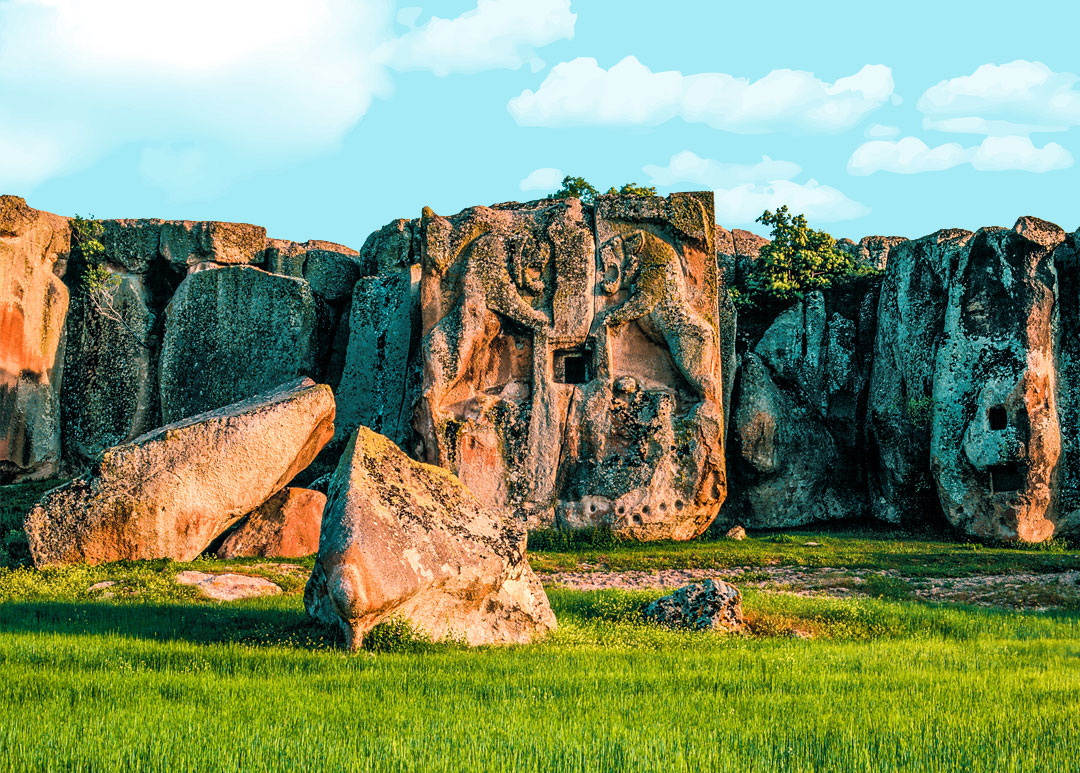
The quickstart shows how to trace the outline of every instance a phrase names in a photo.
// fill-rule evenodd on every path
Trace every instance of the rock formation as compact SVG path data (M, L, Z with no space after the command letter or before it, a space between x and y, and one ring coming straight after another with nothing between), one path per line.
M732 502L716 525L719 530L733 520L752 528L790 527L816 522L855 518L866 514L865 468L862 456L865 388L869 377L877 307L876 280L862 279L832 288L827 294L816 290L777 316L741 360L729 439L731 448L729 455Z
M78 562L96 563L127 559L169 558L190 561L233 524L274 495L308 465L333 434L334 402L330 389L303 378L259 396L157 429L126 444L108 450L90 472L46 494L27 516L25 527L33 560L37 567Z
M349 649L359 649L365 634L382 620L400 618L434 639L462 639L472 645L528 642L556 625L544 591L524 556L526 532L518 520L483 506L448 470L412 461L386 438L360 427L347 446L332 480L315 567L304 594L305 606L311 616L344 632Z
M1066 237L1060 227L1025 217L1012 230L984 229L977 233L952 269L942 337L935 360L931 446L931 467L946 517L963 532L981 537L1041 541L1053 535L1059 514L1054 511L1057 465L1062 448L1058 414L1054 340L1058 325L1056 301L1057 279L1052 252Z
M428 461L448 467L487 505L512 507L534 525L603 526L641 538L691 538L708 526L726 495L715 250L711 196L679 193L667 199L600 197L591 216L577 199L470 209L448 219L426 209L420 227L423 388L416 423Z
M70 229L66 219L29 208L23 199L3 195L0 199L0 483L22 478L44 478L56 473L61 459L60 434L60 388L63 366L64 326L70 293L59 277L63 275L70 242Z
M301 557L314 554L318 550L321 521L326 502L326 494L305 488L286 487L248 514L223 536L220 546L210 549L218 558L261 557Z
M744 620L741 605L741 593L736 587L720 580L707 580L683 587L671 594L656 600L645 607L643 614L646 620L668 627L702 631L708 630L728 632L738 632L744 628Z
M303 486L331 471L358 426L381 431L412 456L451 469L485 505L514 511L530 528L603 526L634 539L689 538L713 526L784 527L870 515L887 523L947 525L982 538L1038 540L1080 529L1080 238L1027 217L1010 229L946 230L913 241L877 236L838 243L860 263L886 272L810 294L794 305L736 315L729 288L752 268L766 240L749 232L715 227L709 194L674 194L668 198L600 197L591 205L572 199L473 207L444 218L426 209L418 219L397 219L370 235L360 251L328 242L275 240L254 224L149 220L102 220L100 267L116 282L102 298L86 290L83 259L69 260L72 227L68 219L33 210L21 199L0 196L0 482L83 472L113 446L129 444L157 427L242 400L304 375L331 387L338 403L338 433L314 464L287 485Z

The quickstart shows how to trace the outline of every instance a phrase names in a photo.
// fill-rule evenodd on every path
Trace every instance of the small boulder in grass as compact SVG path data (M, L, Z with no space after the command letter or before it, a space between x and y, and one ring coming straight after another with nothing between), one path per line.
M711 630L729 632L737 632L743 629L744 621L741 605L741 593L735 586L720 580L707 580L686 586L649 604L644 611L645 619L668 627L692 630Z
M725 537L732 540L739 541L743 540L747 537L747 533L744 527L740 525L734 526L726 532Z

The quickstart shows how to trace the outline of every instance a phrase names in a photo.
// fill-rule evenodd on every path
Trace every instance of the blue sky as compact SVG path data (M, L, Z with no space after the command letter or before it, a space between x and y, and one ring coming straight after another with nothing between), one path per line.
M26 196L32 206L66 214L230 220L259 223L279 238L333 240L359 247L369 232L395 217L416 217L424 205L449 214L470 205L541 197L562 173L583 175L601 188L633 180L661 190L716 189L720 224L748 228L761 209L787 203L836 236L921 235L943 227L1009 225L1023 213L1047 218L1071 230L1079 227L1080 59L1074 46L1080 6L1064 2L828 2L633 2L609 0L491 0L395 4L381 0L0 0L0 191Z

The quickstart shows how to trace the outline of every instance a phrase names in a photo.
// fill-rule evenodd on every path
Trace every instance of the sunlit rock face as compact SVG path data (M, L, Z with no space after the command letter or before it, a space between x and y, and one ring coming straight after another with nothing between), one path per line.
M687 539L701 532L714 517L726 493L723 442L722 384L717 315L717 276L712 203L709 194L680 194L665 198L600 197L593 212L575 199L473 208L447 219L426 209L419 225L423 383L416 424L428 461L450 468L485 504L512 508L534 525L558 525L576 528L603 524L633 537Z
M68 289L61 280L70 248L70 229L65 218L31 209L22 198L0 195L0 483L25 478L48 477L56 472L61 458L59 392L63 367L64 330L69 298Z
M1058 314L1055 302L1057 280L1052 251L1066 238L1060 227L1025 217L1012 229L980 229L960 258L951 278L942 340L935 359L934 402L931 447L931 465L946 518L965 532L982 537L1041 541L1053 535L1057 518L1053 508L1057 464L1061 451L1054 350Z

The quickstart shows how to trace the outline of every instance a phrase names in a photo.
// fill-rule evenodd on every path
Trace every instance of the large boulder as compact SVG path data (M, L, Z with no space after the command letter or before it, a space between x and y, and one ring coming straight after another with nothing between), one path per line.
M689 539L701 533L714 518L727 492L723 454L723 382L721 370L717 262L711 194L674 194L669 197L600 197L592 213L576 199L475 207L447 219L426 209L420 225L423 384L416 423L428 461L450 468L487 505L513 508L533 526L608 527L621 534L642 539Z
M22 198L0 195L0 483L19 479L48 477L57 471L61 458L59 394L63 364L64 328L70 294L61 279L70 247L70 228L66 219L30 208Z
M1034 218L1022 218L1013 229L980 229L951 272L942 339L935 360L930 463L946 518L965 533L986 538L1042 541L1053 535L1058 517L1053 507L1061 445L1061 430L1056 406L1055 335L1058 326L1057 283L1053 252L1066 236L1061 228Z
M301 279L273 274L248 266L232 266L198 271L189 275L177 290L165 312L166 316L160 368L160 393L162 420L169 422L214 409L260 393L276 385L313 372L315 355L316 302L307 281Z
M419 370L415 353L419 345L420 306L419 301L420 270L418 265L375 276L361 278L355 286L348 325L349 335L343 372L336 393L338 404L337 435L341 448L360 425L387 436L402 448L411 449L413 415L419 394Z
M288 487L280 491L257 508L240 522L226 535L215 552L218 557L226 559L245 557L301 557L313 554L318 550L321 521L326 502L325 493L304 488Z
M863 516L867 508L863 441L864 407L875 329L878 282L872 277L832 286L826 293L815 291L778 315L742 359L731 431L731 463L732 496L715 526L719 530L737 521L753 528L792 527L820 521L841 520Z
M460 638L473 645L527 642L555 626L555 620L542 587L525 558L525 531L520 523L504 513L483 507L451 472L411 460L386 438L363 427L351 439L332 479L315 566L304 595L305 607L313 618L343 631L350 650L359 648L366 633L382 620L401 618L435 639Z
M938 521L940 512L934 481L930 474L930 438L933 413L933 390L937 350L944 327L951 274L967 251L972 232L946 229L893 247L881 289L868 398L867 451L872 458L869 480L870 503L873 516L887 523L916 525L929 519Z
M266 231L264 227L248 224L206 221L165 221L160 224L159 254L168 262L178 267L192 267L205 262L230 265L257 263L262 257L267 245Z
M265 394L157 429L125 445L110 449L90 472L46 494L26 517L25 528L35 566L83 562L96 563L127 559L169 558L189 561L208 547L219 535L281 489L312 460L333 434L334 400L329 387L300 378Z

